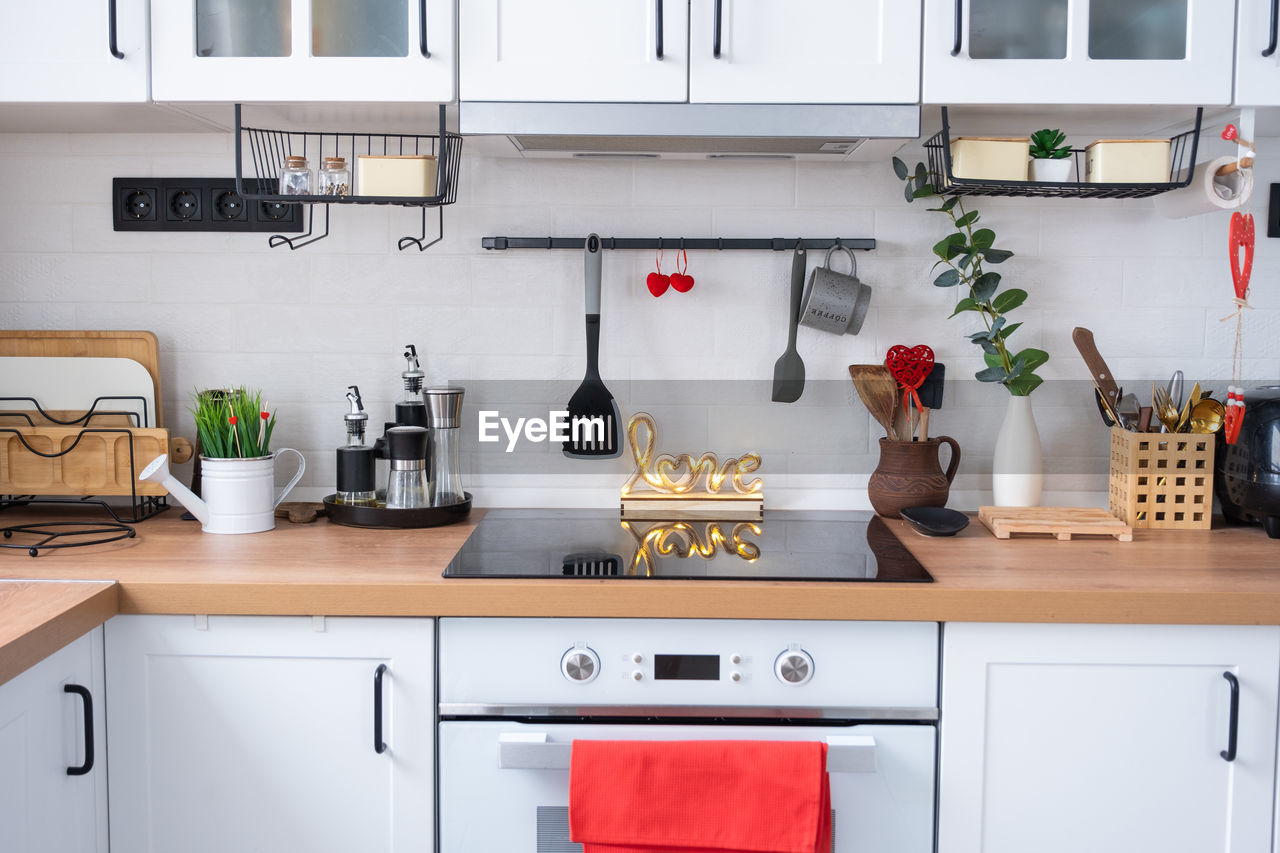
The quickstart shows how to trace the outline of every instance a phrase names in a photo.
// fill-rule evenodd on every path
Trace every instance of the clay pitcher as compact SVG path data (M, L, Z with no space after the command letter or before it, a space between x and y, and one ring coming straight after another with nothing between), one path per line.
M873 507L880 516L896 518L903 508L923 506L942 507L947 503L950 485L955 475L961 456L959 445L952 437L941 436L922 441L894 441L884 438L880 439L880 460L868 483L868 496ZM951 447L949 464L944 474L940 464L939 447L943 442Z

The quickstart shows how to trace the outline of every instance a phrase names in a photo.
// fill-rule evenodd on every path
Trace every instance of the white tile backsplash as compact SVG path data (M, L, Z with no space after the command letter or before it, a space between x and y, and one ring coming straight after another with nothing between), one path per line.
M878 249L858 254L858 274L874 291L862 334L840 338L802 327L797 340L810 384L796 406L769 402L769 380L785 344L790 254L767 252L689 252L694 290L653 299L643 281L655 264L650 252L605 252L601 372L616 397L659 415L661 452L762 452L771 505L865 507L865 478L875 466L880 429L853 399L846 365L880 360L891 343L929 343L948 366L944 406L932 416L931 433L953 435L965 449L951 504L969 508L987 500L991 452L1007 399L1004 390L971 381L982 360L963 335L977 326L972 315L947 319L957 291L935 288L932 249L949 222L925 201L907 206L888 162L856 164L531 160L464 155L459 203L445 209L444 240L425 252L396 250L396 240L421 228L419 211L377 206L333 208L328 239L297 251L268 248L265 234L144 234L112 231L109 190L113 176L230 176L234 170L229 134L0 135L0 321L8 328L154 329L160 339L167 422L191 436L190 390L239 383L260 387L279 413L277 444L298 447L310 459L301 497L332 492L332 449L342 441L346 385L359 384L376 434L398 396L403 344L418 345L429 382L471 382L478 399L504 399L518 415L562 407L584 371L581 252L532 250L484 251L482 236L574 236L875 237ZM1087 375L1069 337L1074 325L1089 326L1122 384L1141 391L1176 368L1219 388L1229 379L1236 324L1218 320L1232 311L1225 214L1166 221L1147 203L977 199L965 202L1016 256L994 270L1031 296L1011 319L1025 323L1013 342L1045 347L1052 357L1035 400L1045 450L1046 500L1072 504L1104 503L1107 439L1083 381ZM468 480L483 502L611 503L628 464L566 461L554 447L522 447L516 454L468 443ZM1280 240L1265 238L1266 189L1280 174L1266 155L1280 140L1263 139L1252 211L1260 222L1252 303L1244 319L1244 375L1251 380L1276 380L1280 371ZM676 271L675 246L665 253L663 272Z

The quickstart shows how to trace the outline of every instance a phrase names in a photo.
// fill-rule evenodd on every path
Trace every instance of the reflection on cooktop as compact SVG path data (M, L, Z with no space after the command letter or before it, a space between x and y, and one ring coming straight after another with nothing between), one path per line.
M929 582L933 579L880 519L870 512L805 512L765 511L763 522L697 520L647 521L622 520L616 510L529 510L497 509L490 510L444 573L445 577L643 578L733 580L811 580Z

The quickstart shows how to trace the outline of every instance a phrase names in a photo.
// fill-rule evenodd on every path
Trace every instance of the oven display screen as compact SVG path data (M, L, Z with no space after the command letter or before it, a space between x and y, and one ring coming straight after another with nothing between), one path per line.
M678 655L656 654L654 658L654 680L702 680L719 681L720 660L718 655Z

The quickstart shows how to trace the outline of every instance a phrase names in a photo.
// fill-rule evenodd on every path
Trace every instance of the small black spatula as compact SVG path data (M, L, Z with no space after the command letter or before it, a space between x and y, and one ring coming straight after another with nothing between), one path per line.
M945 374L945 365L936 362L930 372L921 385L918 390L921 408L920 429L920 441L928 441L929 417L931 409L939 409L942 405Z
M584 260L585 272L586 342L587 364L585 377L568 402L570 437L563 443L564 455L571 458L615 458L621 454L620 435L620 414L616 401L601 380L598 368L601 292L602 250L600 240L595 233L586 237Z

